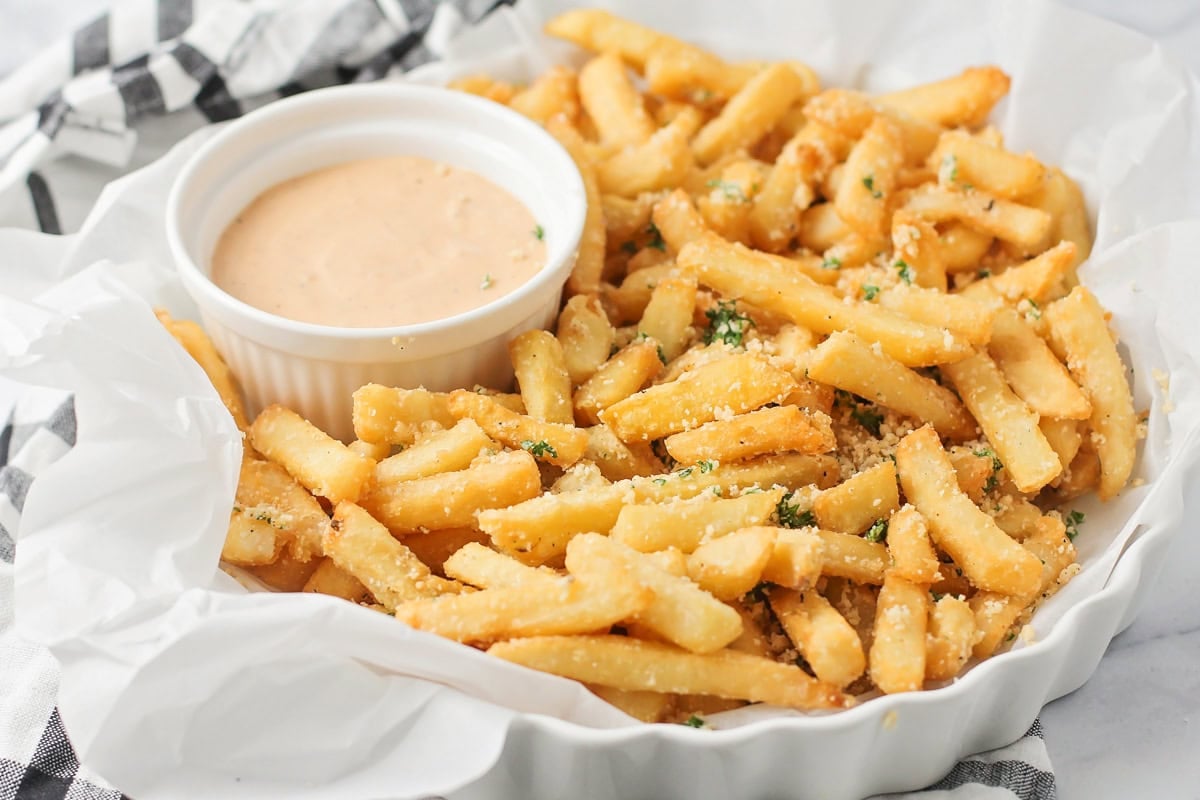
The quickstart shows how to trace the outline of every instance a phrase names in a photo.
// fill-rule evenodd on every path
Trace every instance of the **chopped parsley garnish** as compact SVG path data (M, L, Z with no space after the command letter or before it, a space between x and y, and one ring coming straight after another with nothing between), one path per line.
M719 190L726 200L741 203L748 203L749 199L744 192L740 185L734 182L721 180L710 180L705 184L707 188Z
M984 492L990 492L997 487L999 479L999 472L1003 468L1003 464L991 448L982 448L972 452L976 457L991 458L992 462L992 473L988 479L984 487Z
M977 278L982 279L990 277L992 273L990 269L982 269L977 272Z
M717 340L734 347L742 347L745 331L750 327L754 327L754 322L748 316L738 313L734 301L720 301L715 308L708 309L705 314L710 323L703 335L704 344L711 344Z
M713 95L712 91L706 88L702 88L692 91L692 99L693 103L700 105L707 103L712 99Z
M995 199L990 199L984 209L987 213L988 212L992 211L996 203Z
M700 460L696 465L702 474L709 473L717 466L714 460Z
M542 225L537 224L533 230L533 234L536 239L540 241L543 241L545 237L545 231Z
M780 526L788 528L800 528L815 525L816 521L814 513L810 510L800 511L798 505L793 503L794 492L789 492L782 497L776 506L776 513Z
M1073 510L1065 516L1066 534L1069 539L1073 541L1079 533L1079 527L1085 520L1085 513L1075 510Z
M864 535L864 537L867 541L876 543L885 541L888 529L888 520L881 519L874 522Z
M930 593L932 598L935 603L939 601L946 595L931 590Z
M668 479L660 477L658 478L654 478L652 482L658 486L662 486L666 484L667 480Z
M658 227L652 221L646 228L645 233L651 237L646 246L655 249L665 252L666 248L665 242Z
M693 472L693 467L687 467L674 473L682 479L687 478L691 476Z
M1007 636L1005 640L1007 642L1012 642L1016 637L1016 633L1011 631L1010 631Z
M1040 320L1042 316L1040 308L1034 300L1026 298L1026 302L1029 304L1029 308L1026 313L1035 320Z
M548 457L557 459L558 455L554 447L545 440L540 440L536 442L529 440L524 440L520 442L521 448L529 452L536 457L550 456Z
M883 414L871 406L860 405L851 410L851 417L874 436L878 437L880 433L880 427L884 418Z
M905 283L911 285L913 281L913 273L911 267L903 260L898 260L893 264L898 271L900 279Z
M842 260L835 256L826 256L822 262L821 267L822 269L831 270L840 270L842 266Z
M682 723L683 725L694 728L702 728L706 727L706 724L702 718L695 714L692 714L689 718Z
M875 300L878 295L880 290L878 286L864 284L862 287L864 299L869 302Z
M657 354L662 364L666 365L668 361L662 346L661 343L656 343ZM648 334L643 331L639 331L634 341L642 341L650 338Z
M944 184L957 182L958 175L957 162L956 156L949 152L942 160L939 167L939 181Z
M490 288L495 284L492 277L489 272L483 278L480 284L480 289L485 290Z
M638 248L635 242L631 240L622 243L621 250L625 253L632 256L638 252Z
M862 178L862 183L866 189L870 192L873 198L880 199L884 196L875 186L875 180L873 174L869 174Z

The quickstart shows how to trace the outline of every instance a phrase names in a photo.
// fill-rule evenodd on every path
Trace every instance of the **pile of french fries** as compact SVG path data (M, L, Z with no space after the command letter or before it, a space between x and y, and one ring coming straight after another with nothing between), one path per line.
M1091 243L1081 193L1060 170L1006 149L987 117L1010 83L994 66L879 97L820 86L812 70L798 62L737 64L602 11L579 10L552 19L546 30L597 54L577 71L558 66L524 89L478 76L456 86L506 104L545 125L577 162L589 195L586 229L555 333L533 330L510 343L517 386L437 391L367 385L354 394L354 442L345 446L284 407L269 407L249 424L228 371L196 325L163 319L209 373L246 437L246 455L222 557L280 590L330 593L519 664L582 681L601 697L644 721L690 720L752 702L804 709L845 707L866 693L915 691L951 678L1014 638L1036 606L1079 570L1072 542L1082 515L1059 510L1093 488L1106 500L1128 483L1140 425L1104 310L1075 277Z

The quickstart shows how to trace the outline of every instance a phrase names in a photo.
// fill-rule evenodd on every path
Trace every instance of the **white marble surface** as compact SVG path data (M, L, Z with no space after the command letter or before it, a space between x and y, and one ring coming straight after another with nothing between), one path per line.
M1200 570L1200 534L1199 525L1180 532L1173 546L1171 556L1137 621L1113 642L1091 680L1078 691L1049 705L1041 714L1062 800L1125 800L1129 798L1155 798L1159 800L1200 800L1200 591L1195 576ZM1067 4L1100 15L1156 37L1200 73L1200 3L1195 0L1067 0ZM108 4L99 0L0 0L0 75L54 37ZM0 414L7 412L12 388L0 379ZM1200 489L1189 501L1189 520L1200 514Z

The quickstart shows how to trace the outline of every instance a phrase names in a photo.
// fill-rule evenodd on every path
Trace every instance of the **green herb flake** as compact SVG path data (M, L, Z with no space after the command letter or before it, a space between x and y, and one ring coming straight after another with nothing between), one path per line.
M1077 510L1073 510L1065 516L1066 534L1069 539L1073 541L1079 533L1079 527L1085 520L1085 514Z
M545 230L541 224L537 224L533 230L533 234L535 238L539 241L544 241L545 235Z
M654 478L652 481L655 485L662 486L666 484L667 480L668 479L662 477Z
M480 289L485 290L489 289L494 285L494 281L489 272L483 278L480 284Z
M840 270L842 266L842 260L835 256L826 256L822 262L821 268L827 270Z
M1026 298L1029 307L1026 313L1034 320L1040 320L1042 316L1042 313L1037 303L1033 299Z
M913 273L911 267L903 260L897 260L894 264L894 266L898 271L900 279L905 283L911 285L913 282Z
M693 466L682 469L674 473L682 479L685 479L691 476L694 470Z
M880 199L883 197L883 193L875 187L875 180L873 174L869 174L862 178L862 183L874 199Z
M700 460L696 465L703 475L712 471L716 468L717 464L714 460Z
M749 199L739 184L730 181L718 180L710 180L705 184L707 188L719 190L726 201L741 203L748 203Z
M865 284L860 288L862 288L864 299L869 302L874 301L880 292L879 286Z
M888 529L888 521L884 519L880 519L873 523L864 535L866 541L878 543L884 541L886 537Z
M942 184L949 184L957 182L958 177L957 158L953 153L947 153L940 163L938 176L939 180Z
M652 221L646 228L645 233L651 237L646 246L661 251L665 252L666 248L665 242L658 227Z
M931 590L930 593L932 598L935 603L941 600L945 595L941 593L935 592Z
M992 273L990 269L982 269L977 272L976 277L981 280L990 277Z
M782 497L776 507L776 515L781 527L792 528L801 528L816 525L815 514L810 510L800 511L798 505L792 502L795 492L789 492Z
M883 414L871 406L858 406L851 411L852 418L874 436L878 437L880 433L880 427L884 418Z
M748 316L738 313L734 301L720 301L715 308L711 308L705 311L705 316L710 322L703 335L703 340L706 345L719 341L733 347L743 346L744 336L747 329L754 326L754 322Z
M540 440L536 442L529 440L522 440L520 443L521 448L529 452L536 457L544 457L557 458L558 455L554 447L544 440Z
M694 728L705 728L706 724L702 718L695 714L692 714L689 718L682 723L683 725Z
M999 473L1003 466L1002 462L991 448L985 447L973 451L973 455L984 458L990 458L992 462L992 473L988 479L984 487L984 492L991 492L997 487L999 480Z

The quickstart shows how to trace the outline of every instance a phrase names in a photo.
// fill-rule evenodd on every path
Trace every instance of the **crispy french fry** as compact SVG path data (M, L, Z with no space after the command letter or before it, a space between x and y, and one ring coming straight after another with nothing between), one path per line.
M701 164L711 164L724 154L750 145L762 137L807 90L805 82L791 66L786 64L775 64L764 69L749 80L729 101L718 116L702 128L693 141L693 148Z
M221 559L226 562L240 566L258 566L270 564L275 561L283 545L283 538L280 531L272 524L270 518L259 516L236 505L232 511L221 553Z
M1067 297L1050 305L1043 314L1049 326L1049 340L1056 353L1079 383L1092 406L1090 422L1093 431L1092 442L1099 457L1101 470L1099 493L1102 500L1114 497L1128 481L1136 455L1136 418L1125 370L1105 320L1105 312L1087 289L1076 286Z
M1025 199L1027 203L1049 213L1054 221L1050 241L1071 241L1076 247L1072 269L1066 277L1067 286L1072 289L1078 282L1073 270L1089 256L1092 245L1092 236L1085 199L1078 185L1059 169L1053 167L1046 170L1045 178L1040 188Z
M761 575L762 579L778 586L804 591L816 585L823 571L825 556L825 544L822 537L809 530L776 529L775 534L775 545Z
M235 527L232 520L240 520L236 526L243 535L242 545L258 540L263 548L269 538L286 547L295 560L304 561L323 555L321 539L329 519L316 499L279 465L272 462L243 458L230 528ZM275 559L248 561L223 552L223 558L231 563L263 564ZM273 533L263 530L263 525L272 529Z
M572 384L579 385L592 376L609 357L615 338L615 331L597 298L591 295L575 295L566 302L558 320L557 335L562 347L564 363Z
M597 424L603 411L633 395L661 371L663 365L658 353L658 343L648 338L629 343L604 363L577 391L574 397L574 403L577 419L590 425Z
M787 588L774 587L768 591L768 600L772 609L789 638L808 662L818 679L839 687L845 687L861 675L866 667L866 660L860 638L855 630L835 608L817 591L798 592Z
M377 485L362 500L363 507L395 533L475 526L476 513L484 509L507 507L541 494L541 477L534 459L527 451L503 452L486 460L476 462L466 469L393 484Z
M521 334L509 343L509 352L513 363L515 375L527 415L540 421L573 425L574 419L571 401L572 383L566 367L564 350L558 340L547 331L533 330Z
M971 127L982 124L993 107L1009 91L1010 79L1002 70L993 66L967 68L961 75L879 96L877 101L886 107L902 111L915 117L951 128L961 126Z
M563 147L572 158L580 172L586 194L587 208L575 265L566 284L567 294L593 294L599 291L601 277L604 269L606 238L604 211L594 165L587 154L584 141L569 120L564 115L555 115L545 125L546 129Z
M631 691L652 690L685 694L704 694L803 709L844 707L852 702L834 686L815 680L798 667L737 651L725 650L707 654L691 653L669 645L617 636L575 636L571 637L544 637L497 643L488 649L489 654L532 668L569 678Z
M987 355L977 354L957 363L942 366L943 374L950 380L986 435L1016 486L1023 492L1035 492L1062 473L1062 466L1038 425L1038 417L1010 388L998 366Z
M937 148L929 155L928 167L937 172L940 182L950 185L971 185L1003 199L1017 200L1036 190L1043 181L1044 167L1030 155L1018 155L974 137L960 130L942 132Z
M903 144L899 128L885 116L879 114L868 127L851 151L845 163L845 171L834 204L841 219L852 229L867 238L882 238L887 231L888 207L895 187L897 173L903 159Z
M942 596L932 606L928 620L926 642L926 680L935 681L949 680L958 674L971 656L977 634L974 615L967 601L954 596Z
M859 583L878 585L883 583L889 560L887 549L884 544L870 541L855 535L823 530L815 531L823 544L824 557L822 567L822 574L849 579Z
M930 597L926 587L911 582L889 570L879 596L875 620L874 639L869 652L870 678L880 690L887 694L920 690L924 682L926 670L926 628Z
M683 375L676 381L651 387L607 407L597 415L624 441L648 441L697 427L717 418L718 409L727 409L731 415L753 410L772 402L781 402L797 385L791 374L772 366L766 359L753 354L745 353L709 363Z
M1064 365L1058 360L1045 342L1013 309L1004 308L995 319L988 350L1015 393L1035 412L1043 417L1078 420L1090 418L1091 405L1084 393L1075 383Z
M1079 451L1083 438L1079 423L1074 420L1042 417L1039 422L1039 426L1047 440L1058 456L1061 464L1070 465Z
M663 475L638 477L631 480L637 502L659 502L672 498L693 497L705 492L721 495L737 489L782 487L792 489L812 485L823 489L836 484L840 478L840 465L834 456L787 453L716 466L706 471L706 465L700 464Z
M646 111L640 94L629 79L624 65L617 55L609 53L593 58L581 69L578 80L578 89L582 105L595 125L602 141L616 147L638 144L647 140L655 131L654 122Z
M589 684L588 689L602 699L632 717L646 723L653 723L666 721L671 712L675 702L675 694L648 690L636 691L628 691L598 684Z
M896 454L898 472L906 497L926 519L935 543L949 554L975 585L982 589L1016 595L1028 593L1037 585L1040 565L1037 559L1009 537L959 489L953 468L932 427L926 426L902 438Z
M991 235L977 230L958 222L947 222L940 225L939 247L943 265L948 273L975 272L979 269L980 263L991 247L993 240Z
M921 217L902 209L892 214L891 231L894 258L893 266L900 270L902 276L911 273L911 281L918 286L931 288L943 292L940 296L944 298L947 287L946 269L942 257L942 251L936 228Z
M927 524L921 514L912 505L906 505L889 518L887 546L892 565L888 572L913 583L928 586L939 579L939 562L929 536Z
M901 285L882 291L879 296L879 303L882 307L896 311L914 320L934 327L947 329L976 347L985 346L990 338L993 318L1002 305L997 302L989 302L985 299L975 299L959 294L948 294L931 289L916 288Z
M491 540L486 534L472 527L448 528L403 536L403 544L424 563L429 567L432 573L440 577L446 577L443 564L456 552L469 544L487 543Z
M961 490L974 502L980 505L987 491L995 488L998 483L998 475L1003 466L990 448L980 448L976 450L961 446L956 446L948 449L948 455L956 474L957 482Z
M790 241L799 236L799 214L814 201L814 186L819 175L832 163L835 132L823 125L814 122L807 124L785 145L756 197L750 216L751 239L756 247L774 252L784 249Z
M736 498L722 499L708 495L689 500L679 500L661 504L627 505L620 509L616 522L611 527L611 538L639 551L651 552L673 547L690 554L704 543L741 529L765 524L774 513L783 495L782 489L744 494Z
M508 410L487 396L464 390L456 390L450 394L449 405L451 412L460 419L471 418L491 437L508 447L525 449L541 460L562 467L570 466L582 457L587 447L587 434L570 424L546 422Z
M644 69L647 60L654 52L688 46L681 41L603 10L579 8L570 10L555 16L545 25L545 32L549 35L564 39L595 53L616 53L624 61L640 71Z
M812 509L820 526L828 530L857 535L867 530L872 524L881 519L885 520L900 507L895 465L888 460L858 473L835 487L825 490L816 496Z
M1021 247L1036 247L1048 237L1052 220L1044 211L1002 199L981 191L964 192L927 184L909 194L905 208L934 222L953 220L961 221L980 231Z
M584 456L596 464L604 478L613 481L625 480L640 475L645 476L657 474L663 470L663 465L653 454L648 445L637 443L628 444L621 441L606 425L598 424L585 429L588 436L588 445Z
M629 491L629 486L616 484L583 491L541 495L507 507L482 510L478 513L478 527L489 535L497 547L526 563L543 564L563 555L573 537L584 532L595 531L607 534L615 524Z
M279 591L288 592L297 592L303 590L306 583L315 572L327 560L323 558L313 558L306 561L297 560L284 549L273 563L245 567L246 571L267 585Z
M689 195L681 189L677 189L658 201L653 207L652 219L666 246L676 253L690 242L702 238L709 232L703 218L693 205Z
M341 598L354 603L364 603L373 600L370 591L354 576L340 567L330 558L322 558L300 591L324 594Z
M240 431L246 431L249 427L240 390L234 376L208 336L198 324L192 321L175 319L164 309L155 309L155 314L159 321L197 363L206 374L223 403L229 411Z
M599 164L596 173L598 184L602 192L631 197L641 193L667 189L680 183L693 166L693 155L688 143L688 123L685 118L678 118L674 122L654 132L645 142L620 150Z
M993 293L1015 303L1025 299L1040 303L1051 297L1062 284L1072 267L1076 250L1074 243L1064 241L1022 264L1007 269L999 274L976 281L961 292L966 296L986 300L988 295Z
M540 76L527 88L516 93L509 102L510 107L542 125L556 114L562 114L573 121L579 117L580 107L576 73L567 66L558 65L548 70Z
M697 286L695 278L690 276L679 276L666 279L658 284L653 291L649 302L638 325L638 330L658 342L662 350L663 357L669 362L679 356L689 343L690 325L694 315Z
M692 430L672 435L665 440L665 445L672 458L682 464L693 464L702 460L735 461L763 454L788 451L807 453L818 453L832 451L836 444L829 417L821 412L813 412L793 406L785 405L753 411L724 420L715 420Z
M687 559L688 576L699 586L720 600L731 601L751 590L759 581L764 568L771 558L775 547L776 533L774 529L762 527L748 527L701 544Z
M273 405L264 410L249 428L248 437L255 449L271 460L281 465L307 489L334 502L357 500L373 474L375 462L352 451L290 410L278 405Z
M474 420L464 418L448 429L436 431L424 436L415 444L376 464L374 479L376 485L384 485L419 479L444 472L451 472L465 469L485 450L499 451L499 445L492 441Z
M546 585L560 580L561 576L551 568L530 566L478 543L468 543L445 560L444 567L447 576L463 583L482 588L490 588L528 584Z
M446 395L430 392L422 388L412 389L391 388L375 384L366 384L353 393L353 423L356 436L364 442L403 445L411 444L425 425L431 424L437 427L451 427L456 421L449 412Z
M696 271L702 284L712 287L726 296L740 299L783 316L818 333L830 333L851 328L861 338L869 342L878 342L886 354L909 367L949 362L963 357L970 352L969 344L945 330L924 325L871 304L848 303L831 290L800 275L788 274L764 256L739 246L708 239L687 245L679 255L678 264Z

